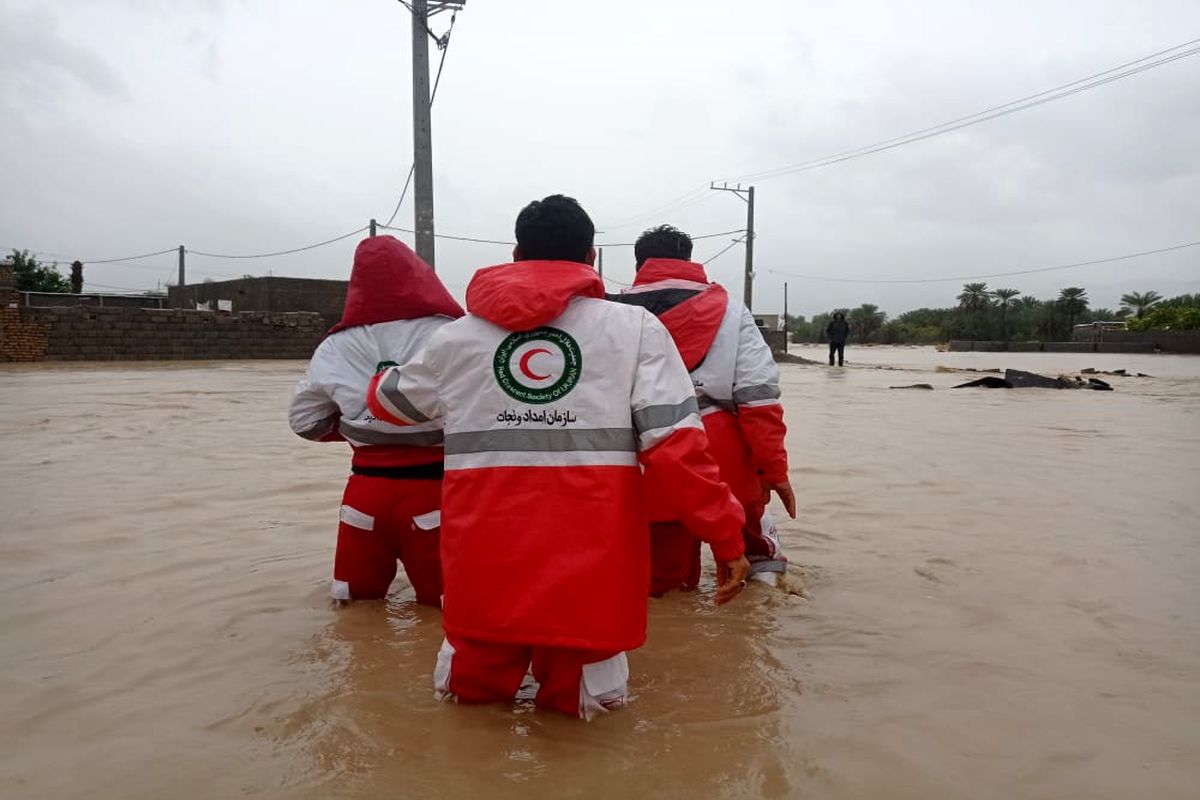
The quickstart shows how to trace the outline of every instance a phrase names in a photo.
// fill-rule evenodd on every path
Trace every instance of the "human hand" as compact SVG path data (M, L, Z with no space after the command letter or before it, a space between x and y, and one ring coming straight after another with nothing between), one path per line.
M744 555L734 561L726 562L717 562L718 589L714 600L717 605L723 604L733 599L747 584L747 577L751 566Z
M790 518L796 519L796 501L794 491L789 481L786 479L778 483L768 483L764 482L762 487L763 493L762 497L764 505L768 503L770 499L770 493L774 491L783 504Z

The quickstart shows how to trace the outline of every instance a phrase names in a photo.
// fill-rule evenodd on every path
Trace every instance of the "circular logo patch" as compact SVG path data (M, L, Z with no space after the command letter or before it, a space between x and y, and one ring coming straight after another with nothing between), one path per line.
M538 404L553 402L568 394L579 381L582 366L581 351L576 341L564 331L549 327L543 327L535 330L513 333L501 342L494 355L494 372L501 388L510 396L520 402Z

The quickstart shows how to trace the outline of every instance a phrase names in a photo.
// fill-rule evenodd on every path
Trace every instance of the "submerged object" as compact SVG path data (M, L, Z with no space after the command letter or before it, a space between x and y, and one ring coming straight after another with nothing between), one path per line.
M951 387L956 389L961 388L1013 388L1012 384L1003 378L992 376L988 376Z
M952 388L1034 388L1067 389L1083 388L1104 391L1112 391L1112 386L1106 382L1097 378L1089 378L1086 382L1077 378L1058 377L1054 378L1020 370L1007 369L1003 378L988 376L956 386Z

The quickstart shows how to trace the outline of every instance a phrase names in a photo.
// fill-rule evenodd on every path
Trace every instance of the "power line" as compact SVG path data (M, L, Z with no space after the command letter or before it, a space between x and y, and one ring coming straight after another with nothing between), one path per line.
M114 286L94 282L86 280L85 285L89 287L93 287L112 290L140 293L151 290L130 287Z
M167 249L143 254L116 258L100 259L77 259L86 264L92 265L125 262L143 259L176 252L177 248L172 247Z
M694 242L695 241L735 234L745 233L745 229L735 229L731 230L688 237ZM614 247L624 247L635 246L636 242L618 242L614 243L604 242L598 242L595 246Z
M1057 100L1138 74L1199 53L1200 47L1193 47L1200 39L1194 39L1189 41L1071 82L965 116L883 141L813 160L733 177L726 180L733 182L758 181L818 168L869 155L938 136Z
M704 184L689 191L662 205L612 223L608 223L598 226L603 229L613 229L625 227L642 220L665 213L702 200L709 196L709 184Z
M435 233L435 238L476 243L512 246L516 243L511 240L497 240ZM727 231L705 234L689 237L694 241L744 232L744 229L736 229ZM636 242L596 242L595 247L633 247ZM384 224L378 228L410 234L416 233L411 229Z
M1200 246L1200 240L1156 249L1099 259L1045 267L1032 268L1003 272L983 274L914 279L884 279L848 278L808 275L783 270L767 269L769 273L816 281L843 283L872 284L912 284L965 281L1006 277L1056 271L1121 261Z
M362 226L352 231L317 243L295 248L264 253L242 254L222 254L186 249L186 253L198 256L223 259L257 259L292 254L317 248L349 238L367 230L369 226Z
M702 265L706 265L723 255L737 245L744 241L744 237L740 237L732 241L732 242L717 253L702 263Z
M434 238L486 244L502 245L511 247L514 243L513 241L496 240L473 237L469 237L435 233ZM413 230L388 224L378 225L378 228L411 234L416 234Z

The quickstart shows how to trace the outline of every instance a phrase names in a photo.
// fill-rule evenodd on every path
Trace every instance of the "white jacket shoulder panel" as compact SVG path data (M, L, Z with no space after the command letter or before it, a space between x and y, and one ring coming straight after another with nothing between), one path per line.
M332 413L340 414L343 435L355 445L393 443L387 435L394 432L394 427L373 419L366 406L366 394L369 383L381 365L406 363L418 357L433 334L452 320L447 317L437 316L388 322L345 329L326 338L315 352L306 375L295 388L289 410L289 419L292 429L301 435ZM420 427L437 429L436 423ZM377 427L381 436L371 433Z
M726 311L709 351L703 360L691 373L697 396L701 401L701 406L713 406L728 407L733 401L736 365L738 358L743 306L740 300L729 293Z

